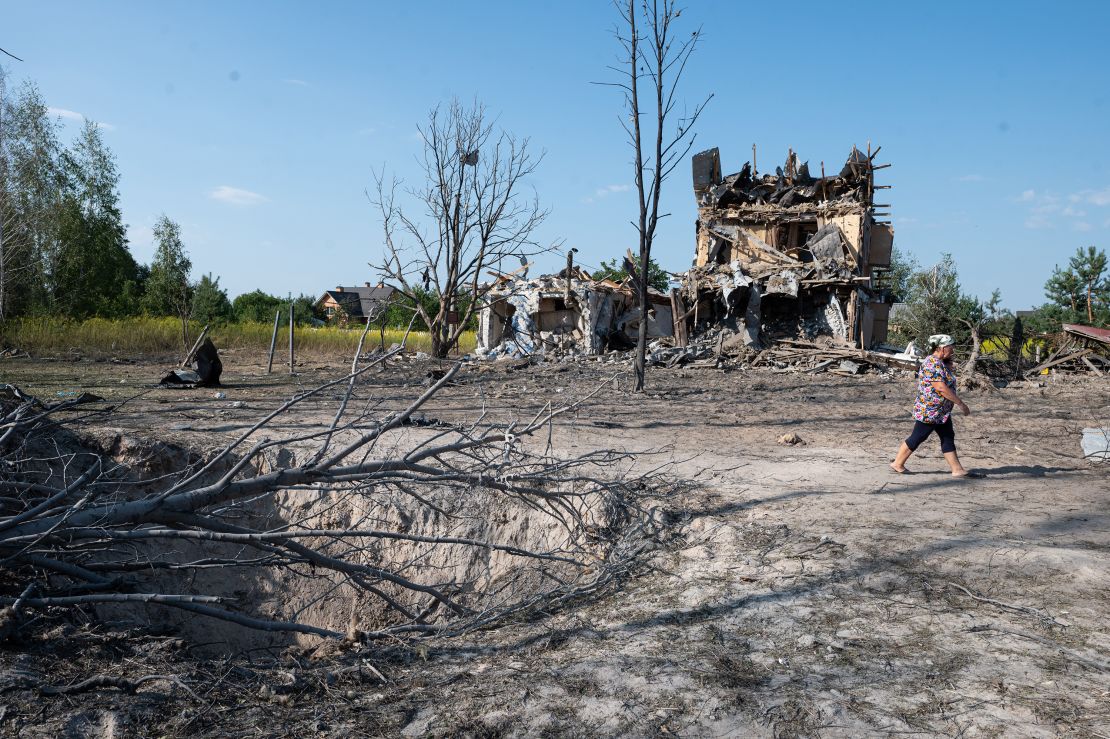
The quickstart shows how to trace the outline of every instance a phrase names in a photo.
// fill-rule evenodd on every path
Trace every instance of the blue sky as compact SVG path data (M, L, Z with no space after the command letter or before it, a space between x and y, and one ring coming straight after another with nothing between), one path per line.
M415 178L416 126L441 101L480 98L506 128L547 153L531 183L551 213L540 238L576 247L587 266L620 254L635 243L631 163L618 118L620 102L615 90L590 83L613 78L604 68L616 59L615 12L605 0L386 3L192 2L7 2L0 2L0 45L26 60L4 62L15 80L32 78L72 131L82 115L102 123L121 170L122 205L135 257L147 262L153 251L150 228L162 212L181 223L196 276L212 271L233 296L259 287L275 294L308 292L375 279L367 264L381 256L381 229L365 194L373 166ZM1100 2L762 3L689 0L680 22L706 32L683 83L688 103L714 95L697 130L695 150L719 146L725 171L738 171L757 143L761 170L782 162L791 146L814 167L838 168L853 145L882 145L883 173L899 246L929 265L944 251L954 253L965 288L984 297L997 286L1010 309L1043 303L1043 280L1079 246L1110 247L1110 43L1110 4ZM686 163L664 187L665 219L657 236L655 256L670 270L685 269L692 259L695 207ZM539 267L557 267L557 256Z

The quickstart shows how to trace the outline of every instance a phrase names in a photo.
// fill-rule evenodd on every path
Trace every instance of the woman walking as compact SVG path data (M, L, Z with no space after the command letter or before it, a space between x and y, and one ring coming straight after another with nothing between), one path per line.
M956 378L952 363L954 353L952 336L940 334L928 337L930 354L923 363L918 375L918 391L913 410L915 425L910 435L902 444L895 459L890 465L891 469L900 474L907 473L905 462L924 440L935 431L941 442L941 450L955 477L982 477L979 473L970 472L962 466L956 451L951 413L955 406L966 416L971 414L969 408L956 394Z

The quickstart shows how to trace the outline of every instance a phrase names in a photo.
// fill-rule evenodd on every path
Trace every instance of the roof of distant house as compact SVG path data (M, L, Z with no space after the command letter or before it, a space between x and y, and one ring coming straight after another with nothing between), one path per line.
M361 286L339 286L333 290L327 290L318 302L322 301L329 296L353 317L364 317L369 315L375 306L390 301L397 291L394 287L380 284L376 286L367 285Z
M1066 333L1086 339L1093 340L1105 344L1110 344L1110 330L1082 325L1066 323L1062 325L1062 330Z

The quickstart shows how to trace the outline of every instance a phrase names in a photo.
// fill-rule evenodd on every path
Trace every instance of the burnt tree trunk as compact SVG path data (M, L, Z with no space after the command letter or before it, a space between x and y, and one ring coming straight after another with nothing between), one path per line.
M969 321L963 321L969 328L972 340L972 348L968 359L963 369L963 373L968 379L975 374L980 353L981 343L981 338L979 326Z

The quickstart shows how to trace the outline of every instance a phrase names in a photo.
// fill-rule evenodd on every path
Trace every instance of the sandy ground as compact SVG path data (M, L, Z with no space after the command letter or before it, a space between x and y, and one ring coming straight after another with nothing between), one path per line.
M429 417L466 418L484 408L497 418L530 416L543 405L605 389L555 427L554 445L564 453L606 447L642 452L637 465L697 483L687 494L656 501L670 536L646 559L642 573L601 597L539 620L407 652L334 656L335 660L370 659L388 682L373 676L305 687L284 703L266 701L265 685L276 673L242 656L200 664L181 648L170 661L183 681L201 693L200 702L173 688L130 696L108 691L45 701L38 717L14 709L0 714L0 733L41 737L62 726L75 735L406 736L568 735L573 736L830 736L893 735L1110 737L1110 483L1105 470L1083 461L1078 443L1082 427L1110 424L1110 381L1060 378L965 394L974 415L956 420L957 443L965 465L988 474L983 480L952 480L933 438L911 460L912 475L895 475L886 466L909 426L914 381L908 375L814 376L769 371L661 370L651 372L646 396L632 396L627 366L585 362L514 369L510 363L469 368L424 410ZM217 400L211 390L152 390L122 406L105 424L130 434L152 434L200 448L238 430L295 390L342 372L340 362L310 361L296 375L265 375L256 358L225 356L226 398ZM0 379L46 397L77 389L121 400L158 378L158 364L0 360ZM369 378L384 405L399 405L418 392L431 363L410 362ZM115 649L142 658L94 630L69 636L91 651ZM1 655L9 674L30 658L10 644ZM792 431L805 443L787 447L776 440ZM58 672L68 680L89 676L75 668ZM312 411L323 419L331 405L325 398ZM325 668L298 662L304 675Z

